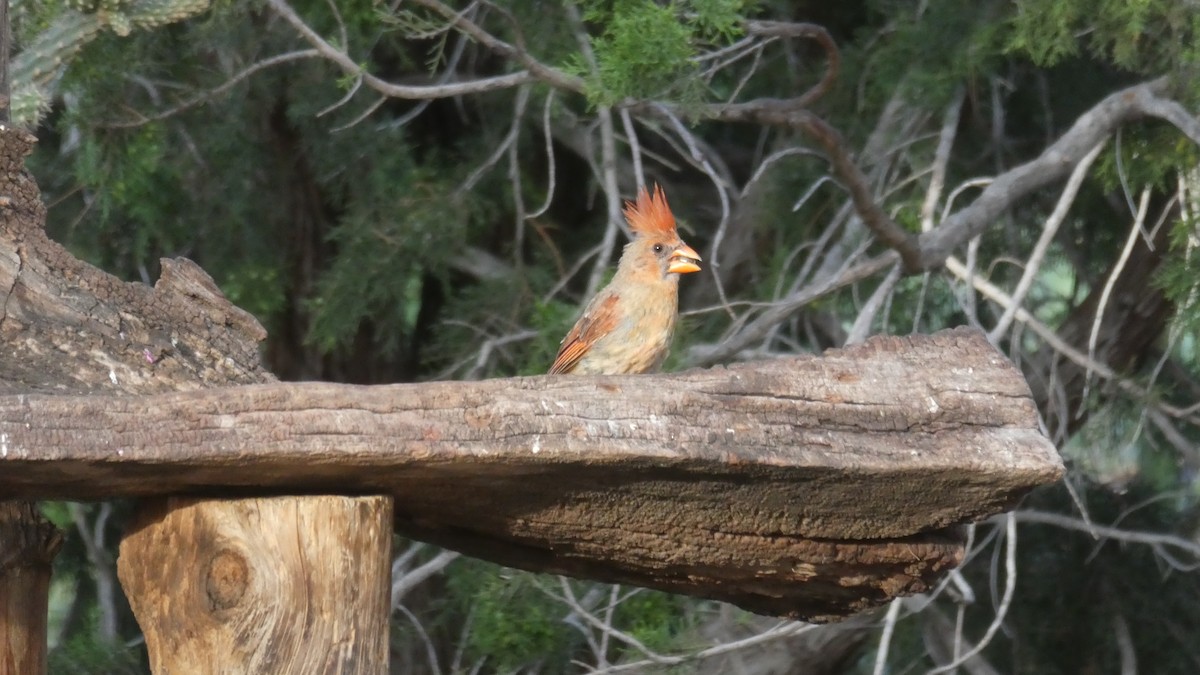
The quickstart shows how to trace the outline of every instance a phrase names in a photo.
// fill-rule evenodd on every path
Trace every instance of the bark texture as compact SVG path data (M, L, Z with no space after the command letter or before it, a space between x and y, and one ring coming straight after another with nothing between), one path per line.
M205 272L188 259L162 260L162 275L154 287L122 281L73 257L44 233L45 208L35 183L22 166L35 138L10 128L0 133L0 341L5 351L0 363L0 390L14 393L115 391L140 394L275 380L261 365L257 345L267 334L255 318L228 301Z
M35 504L28 502L0 501L0 675L35 675L46 672L46 653L47 605L52 562L63 542L62 533L39 514Z
M883 338L824 355L659 376L518 378L492 381L367 387L321 384L264 385L138 397L0 396L0 489L24 497L92 498L189 492L216 495L280 492L380 491L396 496L396 524L406 533L508 565L630 583L723 599L763 612L828 620L923 588L961 557L961 541L943 528L1003 511L1034 486L1055 481L1063 469L1056 451L1036 429L1036 412L1022 375L978 333L958 329L927 337Z
M146 506L120 546L118 573L140 625L144 628L153 672L228 675L267 673L387 673L392 508L390 498L321 496L228 500L168 498ZM286 527L261 528L260 523L287 523Z

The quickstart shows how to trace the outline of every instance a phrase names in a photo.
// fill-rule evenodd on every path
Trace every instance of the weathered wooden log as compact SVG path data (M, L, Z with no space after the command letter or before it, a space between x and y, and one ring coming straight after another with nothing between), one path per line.
M225 675L250 675L260 673L385 673L388 668L388 628L392 523L391 498L318 496L215 500L165 498L144 509L121 543L117 571L145 635L153 672ZM283 527L262 527L263 522L287 524Z
M475 382L363 387L322 384L266 385L141 396L0 396L0 488L13 496L90 498L185 493L216 495L348 491L394 494L398 526L409 534L514 566L607 579L724 599L758 611L826 619L923 589L962 554L960 540L937 530L1005 510L1032 487L1056 480L1063 469L1055 449L1040 433L1027 386L1014 367L976 332L956 329L928 337L876 338L858 347L807 357L658 376L521 378Z
M31 151L35 138L20 131L0 127L0 339L5 351L0 363L0 392L17 393L40 392L63 393L104 392L151 393L225 385L275 381L260 362L258 344L267 334L253 316L229 302L205 272L187 259L161 260L162 274L155 286L124 282L72 256L44 233L45 209L36 184L23 167L23 158Z

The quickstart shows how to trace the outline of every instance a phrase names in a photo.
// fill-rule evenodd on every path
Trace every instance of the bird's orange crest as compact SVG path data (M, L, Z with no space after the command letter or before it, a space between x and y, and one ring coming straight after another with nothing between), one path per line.
M643 186L640 190L636 203L627 201L624 210L624 214L633 232L640 236L665 235L674 235L676 228L675 219L668 205L662 187L656 184L653 196Z

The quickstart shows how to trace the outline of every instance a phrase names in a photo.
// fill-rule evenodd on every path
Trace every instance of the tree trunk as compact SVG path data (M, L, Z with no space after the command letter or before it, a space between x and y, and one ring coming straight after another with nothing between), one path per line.
M118 572L139 623L144 629L153 672L226 675L266 673L374 674L387 673L392 506L391 497L343 497L321 496L226 500L171 498L146 504L119 547Z

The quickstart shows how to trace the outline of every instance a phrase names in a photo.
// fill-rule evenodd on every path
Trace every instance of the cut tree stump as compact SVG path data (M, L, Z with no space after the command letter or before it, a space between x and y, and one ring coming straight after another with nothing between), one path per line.
M135 397L27 395L0 397L0 492L23 498L91 498L180 494L222 496L280 493L376 492L396 497L396 526L406 534L516 567L629 583L728 601L759 612L827 621L923 589L962 559L962 539L950 527L1006 510L1031 488L1057 480L1063 468L1055 448L1040 434L1028 388L1018 371L977 332L962 329L926 336L876 338L852 348L805 357L654 376L547 377L366 387L325 384L270 384Z

